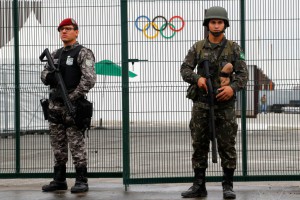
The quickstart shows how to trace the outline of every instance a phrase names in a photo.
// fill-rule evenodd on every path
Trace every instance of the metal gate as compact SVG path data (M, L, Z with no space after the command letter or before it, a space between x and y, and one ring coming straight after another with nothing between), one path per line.
M1 0L0 8L1 12L0 29L1 33L0 66L1 77L0 86L0 178L27 177L53 177L53 157L48 134L48 123L44 120L39 100L48 96L48 88L41 83L40 76L44 63L39 62L39 55L47 47L51 52L62 46L57 29L58 24L65 18L72 17L77 20L79 27L79 43L93 50L96 60L97 83L87 96L93 102L94 108L92 123L92 129L86 133L89 177L122 177L122 123L121 66L120 5L120 1L103 1L91 0L87 1L59 0L32 1L24 0ZM70 154L67 168L68 176L73 176L75 171Z
M140 1L134 0L87 0L83 1L59 0L30 1L26 0L0 0L0 34L0 73L0 178L35 177L52 177L52 157L47 130L47 124L44 120L39 103L40 98L47 96L47 88L41 84L39 76L44 65L37 60L39 55L47 46L51 51L61 46L56 29L57 25L63 18L73 17L78 21L80 30L78 41L94 51L96 58L97 83L88 96L94 103L93 129L88 133L87 141L89 161L88 171L90 177L123 177L124 185L147 183L187 182L192 180L191 156L192 152L190 133L188 127L192 103L184 97L188 84L182 81L179 70L185 55L194 42L205 37L202 23L205 9L215 5L222 6L228 10L231 25L226 31L227 38L236 41L246 50L246 61L251 75L247 90L238 94L237 109L239 127L237 140L238 162L235 180L241 181L300 180L299 145L299 102L300 98L299 63L299 50L295 47L299 46L299 27L293 25L299 22L298 13L299 1L291 0L288 5L284 0L270 1L221 0L217 1L173 0ZM222 172L220 166L210 163L208 170L208 181L219 181ZM262 113L260 99L265 94L267 98L267 114ZM68 176L74 176L71 157L68 166ZM147 27L150 22L155 23L160 31Z
M123 98L123 116L123 177L125 185L130 184L176 182L183 182L192 181L193 171L191 165L191 158L192 150L190 132L188 127L192 103L185 96L188 85L182 81L180 74L180 66L189 48L197 41L204 38L204 29L202 25L205 9L218 5L227 9L230 21L230 26L226 31L226 37L237 42L245 49L250 78L247 89L238 94L237 109L239 127L237 141L238 162L235 177L236 181L267 180L299 180L299 138L299 114L297 106L290 104L294 101L299 103L299 71L296 67L299 63L299 54L294 53L289 55L285 53L286 43L294 42L298 44L299 40L295 34L287 35L275 25L275 20L280 20L279 27L286 27L286 23L290 23L297 19L297 11L290 6L279 7L285 1L278 1L273 11L268 8L269 4L265 2L236 0L230 1L132 1L121 1L122 34ZM209 181L220 181L222 174L221 164L214 164L210 163L207 171ZM295 111L278 113L271 107L279 103L285 108L292 106ZM263 94L267 94L268 114L262 113L260 99ZM286 65L286 61L290 63L289 69L295 70L298 74L290 73L279 66ZM128 75L128 71L133 70L139 75L134 78L123 78ZM297 1L292 1L294 5L299 5ZM289 12L289 17L283 14ZM294 125L289 126L288 122Z

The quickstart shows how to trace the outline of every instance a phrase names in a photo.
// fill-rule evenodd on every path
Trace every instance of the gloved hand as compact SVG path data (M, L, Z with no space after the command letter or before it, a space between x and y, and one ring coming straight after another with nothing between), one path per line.
M55 73L53 72L49 72L46 77L46 80L47 84L53 87L54 87L58 84L55 77Z

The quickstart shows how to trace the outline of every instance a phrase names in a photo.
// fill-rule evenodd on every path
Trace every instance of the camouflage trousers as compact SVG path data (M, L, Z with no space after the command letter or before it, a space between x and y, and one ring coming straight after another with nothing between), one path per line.
M221 166L224 168L236 168L236 161L237 157L235 148L237 131L238 126L236 122L235 108L233 106L229 107L229 106L223 109L215 108L215 122L217 143L217 147L219 155L221 159ZM208 121L209 117L209 113L208 106L200 102L195 102L193 106L192 113L192 118L189 125L190 127L192 139L192 144L194 152L192 156L192 164L193 168L208 168L208 155L210 143L209 126Z
M60 165L65 165L68 160L68 144L70 150L75 167L87 166L87 156L85 144L84 136L81 130L79 130L75 124L74 120L68 115L66 108L62 102L49 101L49 118L50 140L51 144L54 154L54 158L55 158L54 162L55 166Z

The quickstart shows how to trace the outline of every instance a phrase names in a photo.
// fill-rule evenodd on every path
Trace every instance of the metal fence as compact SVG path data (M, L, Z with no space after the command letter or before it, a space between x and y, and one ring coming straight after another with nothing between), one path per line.
M1 62L1 82L0 97L1 101L0 134L0 177L48 177L52 174L53 157L48 135L48 123L44 120L39 100L48 96L48 88L41 84L40 74L44 64L39 61L39 56L46 47L52 51L62 46L57 28L61 20L70 16L78 20L80 33L77 41L94 51L96 57L97 65L101 65L101 61L106 59L113 60L120 66L121 44L120 39L120 6L119 1L61 1L57 0L39 1L1 1ZM99 73L95 86L87 96L94 104L94 109L92 125L93 129L87 133L87 140L89 167L90 176L113 177L122 177L122 119L121 76L107 76ZM72 161L70 156L67 171L74 172Z
M238 163L235 179L239 181L264 180L300 180L299 145L299 109L300 93L298 44L299 18L297 14L300 3L295 0L285 1L281 0L263 1L224 0L220 1L172 0L149 1L121 0L89 0L73 1L69 0L23 1L1 1L0 40L1 73L0 90L0 177L51 177L53 159L47 132L47 124L44 120L39 102L40 98L47 96L47 87L42 85L39 77L43 66L37 58L46 46L51 50L62 46L55 28L62 19L70 16L78 20L80 33L78 41L94 51L96 58L97 83L88 96L94 103L93 129L88 133L87 141L89 161L89 177L123 177L125 184L191 181L192 174L191 163L192 146L188 127L192 103L184 97L188 85L182 81L179 70L183 59L190 47L197 41L203 38L205 33L202 24L205 9L217 5L227 9L231 25L226 31L226 37L237 42L246 50L246 60L250 74L247 90L239 93L236 106L239 126L237 141ZM208 181L220 180L221 170L219 164L210 163L208 170ZM262 113L260 99L264 93L267 97L267 114ZM165 30L146 29L149 21L157 23L158 27L165 26ZM68 167L68 175L72 176L74 170L70 157ZM171 24L168 28L164 23Z

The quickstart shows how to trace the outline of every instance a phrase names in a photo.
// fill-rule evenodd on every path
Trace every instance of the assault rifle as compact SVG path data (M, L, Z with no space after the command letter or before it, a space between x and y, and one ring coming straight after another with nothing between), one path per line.
M63 100L65 106L66 106L69 113L73 118L74 120L75 118L76 112L75 108L71 102L68 95L68 92L65 85L64 81L60 72L58 68L55 67L54 62L48 49L49 48L46 48L39 57L40 61L43 62L47 62L49 66L51 71L53 71L54 74L55 72L55 78L60 88L61 96ZM48 58L46 59L48 60L44 60L44 57Z
M209 62L208 60L204 60L203 63L204 71L206 79L206 83L208 88L209 108L209 131L212 143L212 161L213 163L217 163L217 144L216 137L215 122L214 103L215 96L214 93L211 79L211 75L209 71Z

